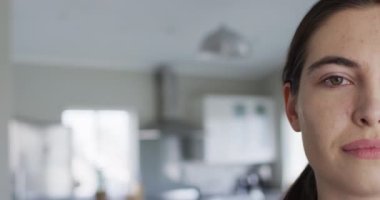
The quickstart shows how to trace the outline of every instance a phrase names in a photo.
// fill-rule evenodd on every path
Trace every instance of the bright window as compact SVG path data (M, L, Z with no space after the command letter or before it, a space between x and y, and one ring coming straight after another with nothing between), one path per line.
M133 114L125 111L99 110L68 110L63 113L62 118L63 124L71 128L72 132L72 166L73 178L77 183L74 192L75 197L79 198L92 197L98 189L105 189L110 196L117 197L122 197L128 194L137 178L138 171L137 142L137 121Z

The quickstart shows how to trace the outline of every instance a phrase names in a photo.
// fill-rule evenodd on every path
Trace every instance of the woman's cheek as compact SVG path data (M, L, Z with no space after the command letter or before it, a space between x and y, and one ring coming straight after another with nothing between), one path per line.
M349 128L350 126L350 118L347 111L350 106L350 102L349 101L337 103L337 101L326 98L321 98L317 100L313 99L308 101L308 104L304 104L300 110L300 125L306 154L311 163L318 162L326 162L329 158L329 154L337 151L336 146Z
M327 99L320 99L316 101L310 101L309 105L304 105L303 111L300 116L301 130L307 132L308 134L315 135L314 137L318 137L324 135L332 136L333 135L340 130L343 129L347 121L350 120L347 116L346 104L342 103L338 103L334 101Z

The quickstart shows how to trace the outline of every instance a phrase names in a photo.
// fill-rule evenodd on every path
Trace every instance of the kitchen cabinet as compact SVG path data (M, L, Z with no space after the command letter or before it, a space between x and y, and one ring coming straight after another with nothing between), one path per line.
M203 100L203 117L204 135L203 142L204 160L209 163L228 164L251 164L272 162L276 158L274 119L274 102L270 97L256 96L222 95L208 95Z

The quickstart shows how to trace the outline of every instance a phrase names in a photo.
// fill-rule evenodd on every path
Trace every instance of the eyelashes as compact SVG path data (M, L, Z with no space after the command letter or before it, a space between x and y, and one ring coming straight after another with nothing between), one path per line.
M333 75L328 77L322 80L322 84L329 87L336 87L349 85L354 84L351 81L346 78L342 76L337 75Z

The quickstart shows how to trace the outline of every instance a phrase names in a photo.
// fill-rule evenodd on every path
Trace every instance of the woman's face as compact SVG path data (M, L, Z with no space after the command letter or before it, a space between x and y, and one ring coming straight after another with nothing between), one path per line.
M305 151L311 165L316 175L318 191L319 195L323 194L340 192L348 196L344 199L350 199L354 196L380 195L380 6L364 8L344 10L329 18L311 38L308 48L308 53L301 77L299 92L295 97L290 94L290 88L287 83L284 87L284 92L287 114L293 128L297 131L301 131L303 139Z

